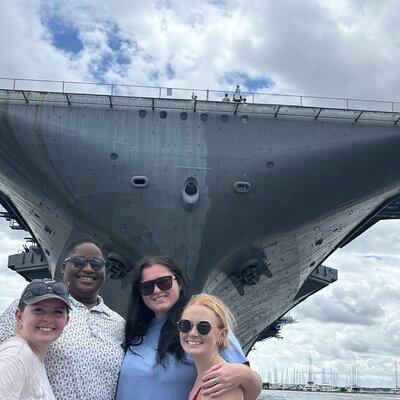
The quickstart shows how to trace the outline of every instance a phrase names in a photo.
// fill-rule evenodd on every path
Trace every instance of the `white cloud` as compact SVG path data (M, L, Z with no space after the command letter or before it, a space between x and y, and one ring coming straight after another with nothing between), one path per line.
M334 371L340 374L342 384L345 384L346 375L356 358L361 385L394 386L394 357L400 357L399 313L398 308L400 300L400 257L396 251L400 238L400 220L380 222L343 249L334 253L324 264L339 269L339 280L308 299L293 310L290 314L299 322L283 327L283 340L272 339L256 344L256 351L250 352L250 357L267 379L268 369L285 370L287 366L292 370L294 365L307 371L308 367L308 353L312 355L314 372L329 371L331 365ZM316 379L322 379L318 373Z
M22 249L23 238L26 234L26 232L15 232L12 234L5 220L0 219L0 289L1 287L0 296L0 313L16 298L20 295L23 289L26 285L26 281L21 276L7 268L7 263L8 255L16 253Z

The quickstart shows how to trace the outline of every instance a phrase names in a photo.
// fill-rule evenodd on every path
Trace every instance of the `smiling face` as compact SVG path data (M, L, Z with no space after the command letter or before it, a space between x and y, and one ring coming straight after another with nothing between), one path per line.
M17 309L15 315L18 326L18 333L36 350L40 353L44 354L49 344L55 341L61 334L69 319L65 302L55 298L51 298L35 303L25 305L24 310Z
M155 284L153 293L147 296L142 295L143 303L152 311L153 311L157 319L162 319L167 317L171 309L179 299L180 295L181 287L176 279L172 279L172 287L167 290L162 290ZM162 277L174 275L166 266L159 264L155 264L142 270L141 277L141 283L157 279Z
M105 266L100 269L95 269L88 263L81 268L76 268L71 260L62 265L61 270L64 280L70 283L70 294L77 300L87 305L97 303L97 296L99 291L105 280ZM104 260L101 249L93 243L83 243L76 246L68 257L84 257L90 259Z
M191 323L195 325L189 332L185 333L180 332L180 337L181 345L185 352L193 356L194 357L204 355L209 356L218 352L220 345L223 343L228 331L228 328L220 328L220 323L216 314L209 308L203 305L194 304L186 308L183 313L181 319L185 319L191 321ZM208 321L212 326L210 331L208 334L204 335L199 334L197 330L197 323L201 321Z

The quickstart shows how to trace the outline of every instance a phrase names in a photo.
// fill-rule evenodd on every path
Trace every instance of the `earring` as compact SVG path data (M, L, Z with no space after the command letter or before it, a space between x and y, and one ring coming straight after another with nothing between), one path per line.
M18 327L21 331L23 329L23 325L21 324L19 324Z

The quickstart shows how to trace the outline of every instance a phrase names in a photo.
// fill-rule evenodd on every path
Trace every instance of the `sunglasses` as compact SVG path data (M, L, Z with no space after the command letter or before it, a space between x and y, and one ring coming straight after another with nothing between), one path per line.
M207 321L201 321L196 324L186 319L181 319L178 323L178 328L181 333L188 333L192 330L194 326L196 326L197 332L201 335L206 335L211 331L211 327L215 326L211 324Z
M27 297L36 296L40 296L50 293L48 292L52 292L55 294L63 296L67 295L69 292L69 284L66 282L54 282L51 281L47 282L32 282L27 286L22 294L20 299L19 306L25 301Z
M138 288L140 292L143 296L147 296L152 294L154 292L155 284L160 290L165 291L171 289L173 283L173 279L177 280L174 276L170 275L171 276L167 276L161 277L156 279L143 282L137 285Z
M100 259L92 259L81 256L73 256L75 257L70 257L64 260L64 264L70 261L72 262L75 268L77 268L81 269L86 265L89 263L94 270L99 270L105 266L105 261Z
M65 295L69 293L69 284L66 282L33 282L28 285L27 289L29 288L30 292L35 296L40 296L48 293L52 291L54 293L60 295Z

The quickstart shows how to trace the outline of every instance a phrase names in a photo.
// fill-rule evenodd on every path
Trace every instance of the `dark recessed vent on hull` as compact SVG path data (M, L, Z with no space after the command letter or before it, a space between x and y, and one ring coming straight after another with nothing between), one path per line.
M185 182L184 187L182 193L183 204L185 208L189 211L193 210L197 205L200 199L199 194L198 184L196 178L192 177L189 177Z
M135 176L131 178L131 183L133 187L138 188L146 188L149 184L149 179L145 176Z
M250 192L251 190L251 185L249 182L237 181L239 182L235 182L233 186L234 191L241 194L245 194Z

